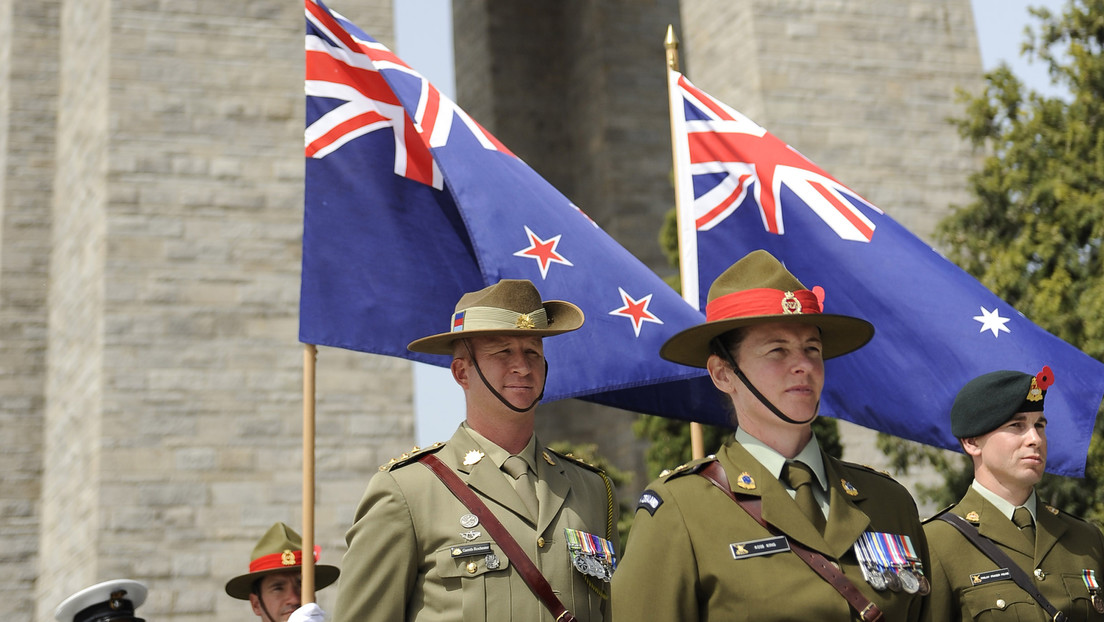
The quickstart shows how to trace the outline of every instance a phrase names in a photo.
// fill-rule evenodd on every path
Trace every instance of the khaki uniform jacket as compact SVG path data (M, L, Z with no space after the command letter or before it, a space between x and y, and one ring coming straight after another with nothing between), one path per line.
M978 533L992 540L1026 572L1033 577L1035 587L1057 608L1065 613L1070 621L1104 620L1104 614L1097 613L1090 602L1090 595L1081 575L1083 569L1093 569L1099 583L1104 571L1104 538L1096 526L1040 503L1036 512L1036 544L1033 551L1017 527L992 504L971 488L959 503L948 510L964 518L976 511ZM935 518L925 523L933 564L931 575L933 617L937 620L996 620L1041 621L1049 619L1042 607L1010 579L993 579L983 574L1000 568L950 524ZM1035 574L1036 569L1043 571L1041 581Z
M552 616L521 578L499 546L489 536L481 523L469 529L461 525L461 517L470 512L426 466L405 460L372 477L346 537L349 548L344 557L334 622L459 621L552 621ZM573 566L564 533L565 526L606 537L609 506L605 481L596 471L537 446L537 494L540 514L534 526L518 493L489 457L469 466L463 465L465 454L479 448L462 426L447 443L430 449L481 497L549 582L560 600L582 622L602 621L603 600ZM499 564L487 564L486 553L454 557L454 548L488 543ZM608 584L598 581L593 583L608 594ZM460 534L471 531L480 533L469 540Z
M731 546L773 536L705 477L687 473L688 469L654 481L642 498L641 507L649 494L661 501L651 514L646 507L637 510L623 559L613 577L612 612L614 621L628 622L633 620L755 622L810 620L821 622L858 620L845 599L792 551L736 559ZM787 536L839 563L846 576L884 612L886 622L926 620L926 598L916 594L874 590L863 578L851 547L866 529L909 536L927 568L927 548L915 504L908 492L888 476L823 455L830 488L830 511L824 537L804 517L782 483L772 475L737 442L732 439L716 455L736 493L761 496L763 518ZM754 488L746 489L737 484L745 473L754 481Z

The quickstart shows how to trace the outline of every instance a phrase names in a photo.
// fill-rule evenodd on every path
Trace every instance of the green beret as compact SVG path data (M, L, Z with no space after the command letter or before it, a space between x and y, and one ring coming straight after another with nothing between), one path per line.
M982 375L970 381L958 392L950 412L952 434L957 438L970 438L983 435L995 429L1013 417L1017 413L1043 411L1046 390L1053 382L1053 374L1048 366L1036 375L1007 370L996 371Z

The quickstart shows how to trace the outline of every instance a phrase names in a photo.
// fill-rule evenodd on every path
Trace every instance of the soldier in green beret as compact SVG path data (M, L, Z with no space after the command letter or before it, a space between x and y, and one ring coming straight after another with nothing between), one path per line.
M389 462L371 479L346 538L349 545L335 609L335 622L525 621L602 620L609 576L614 560L611 541L617 520L612 484L602 471L544 447L534 433L535 409L543 394L548 367L541 339L580 329L585 317L576 305L561 301L544 301L531 281L507 280L463 296L457 303L446 332L416 340L407 346L411 351L452 356L451 372L465 394L466 418L449 441L413 451ZM475 497L476 504L460 500L449 486ZM530 588L523 573L532 580L545 582L545 589ZM496 521L504 530L501 538L492 534ZM507 550L509 540L519 545L513 555ZM526 560L534 566L531 575L525 568Z
M738 261L715 280L710 290L705 323L680 332L666 342L659 354L668 360L705 369L734 411L739 430L715 455L685 465L651 483L640 498L625 554L613 578L613 619L678 621L719 620L913 621L927 619L927 548L914 500L903 487L883 473L832 458L822 451L812 431L824 382L824 360L854 351L872 339L874 327L860 318L822 313L822 292L808 290L769 253L757 250Z
M1104 620L1104 603L1099 582L1104 565L1104 538L1097 527L1038 500L1034 487L1043 475L1047 456L1045 395L1055 379L1049 366L1035 375L1006 370L987 373L968 382L957 395L950 412L951 430L973 462L974 481L961 501L924 523L932 555L932 607L934 620Z

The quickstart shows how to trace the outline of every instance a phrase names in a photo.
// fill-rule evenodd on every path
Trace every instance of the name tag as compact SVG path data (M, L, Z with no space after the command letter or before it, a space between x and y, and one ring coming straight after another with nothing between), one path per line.
M451 549L451 556L454 558L474 556L481 555L485 555L492 552L491 545L490 543L484 543L478 544L456 546Z
M790 547L788 541L784 535L775 537L732 544L730 546L734 559L741 559L789 551Z
M1011 572L1006 568L995 570L982 573L972 574L970 576L971 585L979 585L990 582L1011 579Z

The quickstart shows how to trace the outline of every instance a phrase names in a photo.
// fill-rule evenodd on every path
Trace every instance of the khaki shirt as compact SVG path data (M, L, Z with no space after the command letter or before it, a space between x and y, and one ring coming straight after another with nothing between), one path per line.
M759 622L805 620L821 622L858 620L847 601L792 551L737 558L734 549L773 536L711 482L686 470L653 481L642 496L622 561L613 577L612 611L614 620ZM762 517L782 533L838 563L845 574L865 596L881 608L888 622L926 620L926 597L902 592L876 591L864 580L851 547L866 530L909 536L927 569L927 548L915 505L907 490L886 475L822 455L828 485L829 509L826 531L823 537L800 512L784 485L733 439L716 456L735 492L762 497Z
M491 539L482 524L466 527L460 521L469 511L428 468L408 458L374 475L356 512L355 521L346 536L349 548L343 560L334 622L458 621L552 620L552 616L522 580L498 544ZM478 494L546 578L563 604L582 622L602 621L603 600L572 564L563 528L567 527L606 537L609 506L606 484L596 471L545 449L534 452L539 516L532 518L515 489L493 459L485 455L472 464L463 464L469 452L482 451L480 441L462 425L447 443L431 450ZM484 551L489 547L490 553L455 554L463 546L465 551ZM599 581L594 584L608 593L608 585Z
M1104 537L1096 526L1042 504L1036 506L1036 542L1033 548L1008 517L972 487L959 503L947 510L975 524L980 534L992 540L1026 572L1033 577L1034 586L1072 622L1104 619L1104 613L1097 613L1081 572L1092 569L1098 583L1104 570ZM1029 594L998 572L1000 568L963 536L956 528L942 520L932 518L925 523L933 564L931 575L933 617L937 620L1005 620L1042 621L1050 618Z

